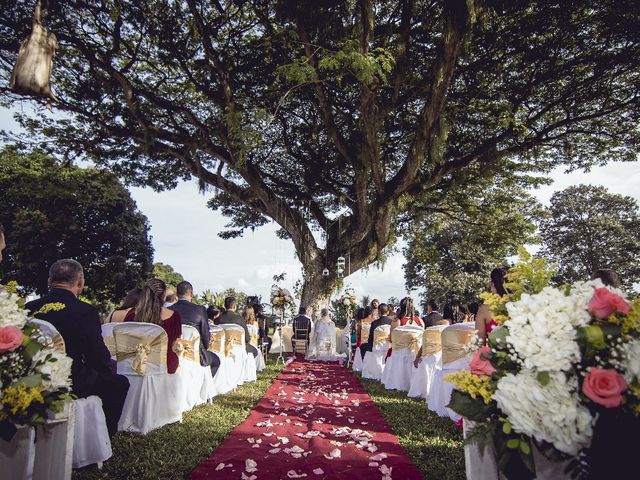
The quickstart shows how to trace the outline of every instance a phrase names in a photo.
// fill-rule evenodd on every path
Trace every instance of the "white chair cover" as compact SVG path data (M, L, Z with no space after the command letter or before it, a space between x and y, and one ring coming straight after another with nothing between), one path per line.
M111 358L115 360L116 351L115 348L115 340L113 334L113 327L119 323L107 323L101 325L102 336L105 343L111 355Z
M421 344L422 338L423 328L416 325L406 325L398 327L391 332L393 350L391 355L387 360L382 375L382 382L388 390L394 389L404 391L408 391L410 387L411 375L414 361L417 351ZM399 349L396 345L397 340L396 332L399 334L407 334L412 340L417 347L412 349L408 347Z
M441 351L428 355L423 354L417 368L414 367L412 371L410 388L408 394L409 397L418 398L418 397L426 399L434 377L436 367L439 363L441 358ZM437 326L429 327L424 331L436 331L441 333L447 325L439 325ZM423 349L424 347L424 336L423 338Z
M198 331L195 327L187 325L183 325L180 341L183 349L180 358L180 366L176 373L182 378L184 395L182 401L181 407L183 412L189 410L198 405L205 403L210 398L216 395L213 379L211 372L210 367L200 365L200 336ZM181 351L179 346L177 351Z
M363 362L362 374L363 378L373 379L380 381L382 376L385 365L384 361L390 345L388 341L381 343L374 343L371 351L366 352ZM390 325L379 325L376 329L374 333L383 332L388 336L390 331Z
M95 463L100 465L113 455L101 399L97 395L74 400L75 423L73 429L73 451L72 464L73 468L78 468ZM56 350L61 353L66 353L64 342L61 335L54 325L46 321L38 319L31 319L32 323L37 324L42 333L52 339Z
M233 362L232 377L236 386L246 382L254 381L257 379L255 358L246 351L245 336L244 330L241 326L233 324L224 324L220 325L224 330L227 337L235 332L239 341L229 352L229 357Z
M224 335L222 341L222 347L220 351L212 350L217 356L220 361L220 365L214 378L214 389L217 395L225 394L237 387L237 376L234 372L235 363L233 357L226 357L224 354ZM224 333L224 329L219 326L210 326L210 333L212 337L220 332Z
M310 333L310 337L309 348L305 357L310 360L327 361L338 361L345 356L336 352L336 343L337 337L335 324L329 317L319 319L315 324Z
M447 363L442 363L436 366L432 384L428 393L427 402L428 408L438 414L439 416L448 417L457 422L462 417L447 407L449 403L453 387L451 383L444 381L443 377L448 374L457 372L468 368L470 359L470 354ZM459 323L444 327L442 334L444 347L444 337L447 331L456 330L466 330L471 331L475 330L475 323Z
M246 325L249 332L250 336L252 340L251 344L255 347L258 352L257 358L255 356L256 365L256 369L258 372L264 370L266 366L265 360L261 350L258 344L259 333L259 329L257 325Z
M270 353L281 353L279 352L288 353L293 352L292 343L293 330L290 325L286 325L282 327L282 338L280 338L280 330L277 326L272 337L272 344L271 348Z
M112 450L101 399L96 396L91 396L87 398L81 398L74 401L75 405L75 426L74 433L73 468L80 468L95 463L99 464L109 459L112 455Z
M148 343L151 339L155 339L161 347L164 356L157 362L148 360L143 374L137 372L133 366L135 357L118 358L117 367L118 373L124 375L129 379L130 385L120 419L118 423L118 430L145 434L164 425L182 421L182 400L185 394L182 378L179 374L171 374L167 373L166 356L166 351L169 347L166 333L162 327L154 324L133 322L126 322L114 326L113 330L118 357L127 352L127 344L132 343L142 346Z
M361 372L363 365L363 359L362 359L360 347L357 347L354 354L353 363L353 368L352 366L353 371ZM361 343L365 343L368 339L371 323L362 324L361 329Z

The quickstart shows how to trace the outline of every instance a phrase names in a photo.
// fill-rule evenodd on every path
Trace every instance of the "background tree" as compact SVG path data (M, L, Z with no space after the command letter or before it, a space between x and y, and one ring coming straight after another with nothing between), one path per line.
M605 187L586 185L579 185L557 192L552 196L548 218L541 223L541 235L544 242L544 253L559 266L556 281L567 282L588 279L595 270L602 268L610 268L616 270L627 289L640 280L640 216L637 202L631 197L609 193Z
M5 281L15 280L28 290L41 294L47 291L48 269L55 260L72 257L83 265L86 279L85 296L101 305L120 301L128 290L142 283L151 273L153 249L149 240L147 218L138 211L129 193L112 173L92 168L85 169L61 163L46 155L36 152L22 154L13 147L5 147L0 153L0 222L4 225L8 242L5 258L0 265L0 274Z
M171 265L160 262L153 263L153 277L158 278L164 281L166 285L175 288L179 282L185 281L183 275L175 271Z
M334 273L325 279L319 273L341 255L350 258L351 273L377 260L397 236L396 215L415 199L445 197L471 183L498 175L513 177L563 164L575 169L614 160L635 160L638 146L640 38L636 34L640 3L629 0L580 1L414 0L391 1L275 0L203 2L199 0L91 2L69 0L51 3L45 22L61 43L52 78L60 116L21 118L31 140L51 140L66 158L89 158L112 169L132 183L170 189L181 179L196 177L203 188L212 187L216 194L209 204L232 219L223 237L229 238L273 220L281 227L281 235L292 240L304 270L303 304L323 304L338 281ZM21 41L30 26L32 1L18 0L0 12L0 75L7 80ZM4 90L2 100L7 106L22 99Z
M507 264L507 257L516 254L519 246L537 242L535 219L539 218L543 210L541 205L520 187L496 180L494 184L487 182L484 188L469 188L456 195L451 195L439 202L434 200L425 204L415 204L405 217L408 233L408 244L404 251L407 262L404 267L406 284L409 290L423 289L423 300L435 299L440 306L452 301L466 303L477 301L479 293L486 290L490 273L494 267Z

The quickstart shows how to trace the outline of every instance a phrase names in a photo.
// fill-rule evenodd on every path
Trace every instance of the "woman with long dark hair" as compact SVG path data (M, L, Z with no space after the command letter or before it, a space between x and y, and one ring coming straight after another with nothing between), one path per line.
M483 345L486 343L487 335L498 325L493 318L493 315L487 304L482 304L479 308L478 312L475 318L476 329L478 333L478 337ZM508 295L509 293L505 286L508 269L503 267L498 267L493 269L490 275L490 291L495 294L502 296Z
M147 281L142 289L141 295L137 305L129 309L123 321L132 321L144 323L152 323L161 326L166 332L168 336L167 363L167 369L168 373L175 373L179 365L179 358L173 350L176 340L180 338L182 329L180 316L178 313L163 307L166 284L160 279L154 278Z
M136 306L142 294L142 288L134 288L128 292L121 306L114 309L110 315L107 323L116 323L124 321L126 315L130 309Z

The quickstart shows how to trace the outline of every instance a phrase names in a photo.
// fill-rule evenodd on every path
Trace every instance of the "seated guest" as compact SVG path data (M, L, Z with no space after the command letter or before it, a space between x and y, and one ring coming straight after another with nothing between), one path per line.
M125 316L129 309L135 306L138 302L140 298L142 292L142 288L134 288L128 292L124 300L122 305L113 310L109 317L108 321L105 323L114 323L123 321ZM119 313L116 315L117 312L121 312Z
M176 303L178 300L177 294L175 289L171 287L168 287L165 292L163 305L162 306L166 308Z
M305 340L309 342L310 333L311 329L311 319L306 315L307 309L303 306L299 307L299 312L298 316L293 319L293 334L292 338L298 340Z
M221 312L217 305L211 305L207 308L206 313L207 311L207 316L210 325L216 325L218 324L218 320L221 314Z
M141 297L137 305L131 308L126 312L124 320L126 322L130 321L155 324L160 326L166 331L168 338L167 361L167 371L171 374L175 373L179 365L179 359L174 350L175 341L181 336L181 321L179 313L173 311L166 308L162 307L166 285L161 279L154 278L147 281L143 287Z
M431 327L437 324L436 322L443 319L443 316L438 312L438 308L437 304L435 300L432 299L427 302L427 314L424 319L424 323L425 327Z
M268 336L269 331L269 327L268 318L264 315L262 305L260 304L255 304L254 307L255 312L258 323L259 329L260 345L267 344L267 353L269 352L272 344L272 339Z
M72 393L79 397L84 398L95 394L101 399L108 430L111 436L116 433L118 423L129 387L129 382L126 377L112 372L110 364L110 354L102 338L100 319L97 309L77 298L84 288L84 278L82 266L74 260L64 259L56 262L50 267L48 283L50 289L47 294L36 300L27 303L25 308L37 317L50 323L58 330L64 339L67 355L72 358ZM37 313L44 305L52 303L63 304L64 308Z
M610 286L616 288L621 288L621 283L620 279L618 275L614 270L610 269L598 269L592 274L591 278L592 280L599 279L602 281L605 286Z
M178 313L182 325L188 325L197 329L200 335L200 345L199 350L201 366L209 366L214 377L220 365L220 359L215 353L208 351L210 336L209 324L205 307L193 303L193 287L188 281L181 281L176 287L178 301L174 304L167 308Z
M360 316L359 320L357 324L357 329L356 348L360 346L363 342L362 333L362 328L363 324L371 324L373 320L372 310L371 306L366 306L363 308L358 310Z
M392 320L389 316L389 306L383 303L378 306L380 317L372 322L371 325L367 342L360 345L360 350L363 361L365 355L367 351L372 351L374 340L374 334L375 330L378 326L385 325L391 325Z
M235 324L243 327L245 334L245 343L246 351L257 357L257 350L250 345L250 336L244 319L236 313L237 309L237 303L235 297L226 297L224 301L225 312L220 316L217 325L231 324Z

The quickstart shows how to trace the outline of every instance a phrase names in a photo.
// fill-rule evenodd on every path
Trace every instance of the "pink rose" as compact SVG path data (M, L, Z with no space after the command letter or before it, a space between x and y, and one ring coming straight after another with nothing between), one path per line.
M22 331L18 328L14 326L6 326L0 328L0 353L9 352L14 350L20 346L24 337Z
M625 299L606 288L597 288L588 305L588 310L598 318L603 319L608 318L612 313L617 312L625 314L629 313L629 304Z
M496 370L489 360L484 359L491 357L491 349L487 346L483 346L473 354L472 358L470 362L470 370L474 375L481 376L489 376L493 374Z
M491 319L486 325L486 331L487 333L491 333L493 330L499 326L497 322L493 319Z
M585 377L582 388L583 393L591 400L607 408L614 408L620 406L622 399L622 393L627 389L625 378L614 370L598 368L595 367L590 369Z

